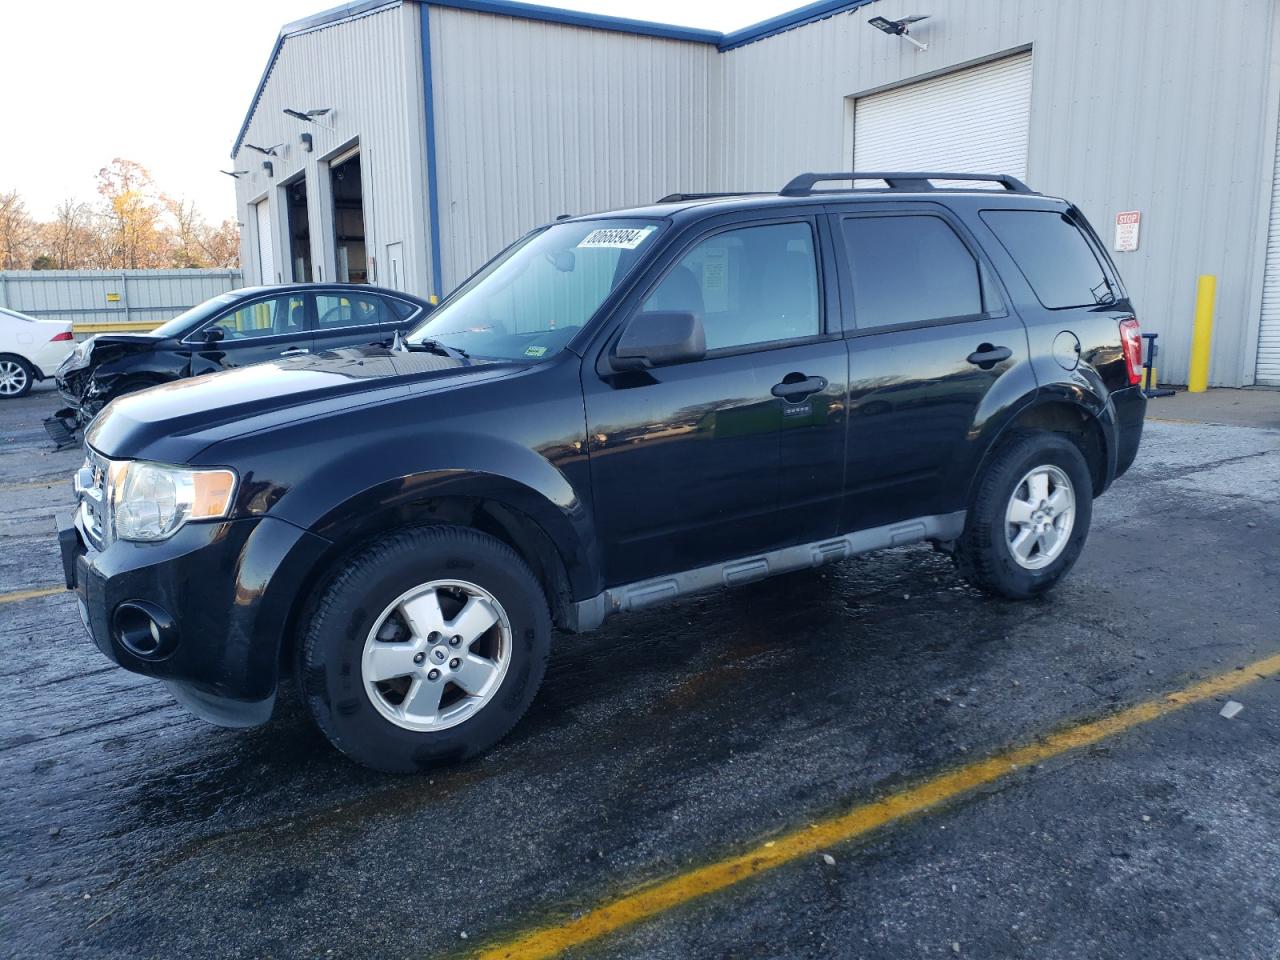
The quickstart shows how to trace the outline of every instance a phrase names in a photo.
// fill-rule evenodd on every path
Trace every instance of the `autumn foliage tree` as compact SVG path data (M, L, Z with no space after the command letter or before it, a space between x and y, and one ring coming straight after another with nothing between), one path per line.
M149 171L140 164L119 157L98 171L98 192L105 202L104 216L105 222L104 238L110 268L137 269L167 266L167 245L161 228L162 204Z
M91 204L70 198L56 206L52 220L40 223L31 217L18 191L0 192L0 269L128 269L236 267L239 262L239 227L232 219L213 226L206 222L191 201L170 197L159 190L148 170L138 162L118 157L97 172L98 204Z

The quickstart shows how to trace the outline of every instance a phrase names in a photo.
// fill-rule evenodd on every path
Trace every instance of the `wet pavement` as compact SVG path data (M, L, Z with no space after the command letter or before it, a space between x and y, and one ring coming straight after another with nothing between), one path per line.
M1078 721L1097 717L1280 652L1280 430L1152 421L1138 463L1095 508L1093 533L1075 573L1050 597L1025 604L988 600L962 584L945 558L924 547L903 548L613 621L600 634L559 639L542 692L515 733L483 758L421 777L393 778L362 770L335 754L296 708L256 731L225 732L188 717L159 685L114 668L91 647L65 593L0 604L0 827L0 957L424 957L464 955L530 927L552 925L630 889L741 851L770 837ZM1229 721L1208 701L1042 764L851 843L719 892L572 951L575 957L700 957L1280 957L1280 682L1266 678L1231 694L1245 709ZM77 452L52 453L38 423L55 399L43 391L0 406L0 594L58 584L60 573L50 517L68 504Z

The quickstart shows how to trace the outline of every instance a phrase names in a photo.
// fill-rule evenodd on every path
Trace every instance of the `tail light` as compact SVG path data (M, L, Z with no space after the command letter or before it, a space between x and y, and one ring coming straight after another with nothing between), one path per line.
M1141 383L1143 373L1142 342L1139 323L1134 317L1120 321L1121 344L1128 371L1130 386Z
M63 342L72 341L75 339L71 331L64 331L54 335L50 342Z

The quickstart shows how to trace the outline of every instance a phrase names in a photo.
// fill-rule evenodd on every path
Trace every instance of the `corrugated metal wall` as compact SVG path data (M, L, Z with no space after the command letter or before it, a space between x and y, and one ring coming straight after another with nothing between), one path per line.
M250 279L260 281L256 220L249 204L269 197L276 276L263 282L291 279L287 218L281 186L303 171L307 179L312 259L321 280L336 278L332 204L327 159L355 141L360 141L367 250L378 267L377 283L390 282L389 271L382 270L389 245L403 243L403 288L416 293L430 292L430 257L427 221L422 64L417 6L393 0L386 7L286 38L246 131L245 142L267 147L283 143L274 159L241 146L234 168L250 171L236 182L238 219L247 226L242 232L242 262ZM333 112L312 124L282 114L285 107L304 111L329 107ZM313 135L313 153L304 152L299 139L303 132ZM275 175L269 178L261 165L270 159Z
M717 52L712 46L434 7L430 9L431 58L435 108L444 286L449 290L503 246L528 230L563 213L575 214L649 202L673 191L707 190L713 134L705 120L719 101Z
M156 326L191 307L221 293L244 286L243 276L239 270L191 270L75 271L22 271L0 272L0 305L40 318L73 322L78 325L118 324Z
M1218 316L1212 362L1212 383L1234 385L1251 382L1257 339L1262 264L1259 252L1270 200L1277 120L1275 91L1277 6L1269 0L1147 0L955 0L921 11L905 0L887 0L724 53L724 109L712 112L718 189L776 189L798 171L849 168L853 151L853 99L859 95L1028 47L1034 52L1028 179L1033 188L1079 203L1109 244L1116 212L1138 209L1143 213L1140 251L1114 255L1140 310L1144 329L1162 334L1161 378L1176 382L1186 378L1196 275L1218 274ZM933 15L912 33L930 44L925 53L868 26L871 14L894 19L923 11Z

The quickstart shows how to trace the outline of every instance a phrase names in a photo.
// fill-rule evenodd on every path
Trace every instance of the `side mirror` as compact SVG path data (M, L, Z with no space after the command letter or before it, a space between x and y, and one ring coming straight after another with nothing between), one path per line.
M224 340L226 332L220 325L212 325L204 330L203 335L204 342L213 343Z
M642 369L701 359L706 355L705 335L701 317L691 312L654 312L638 312L628 322L614 349L612 361L615 368L621 370Z

